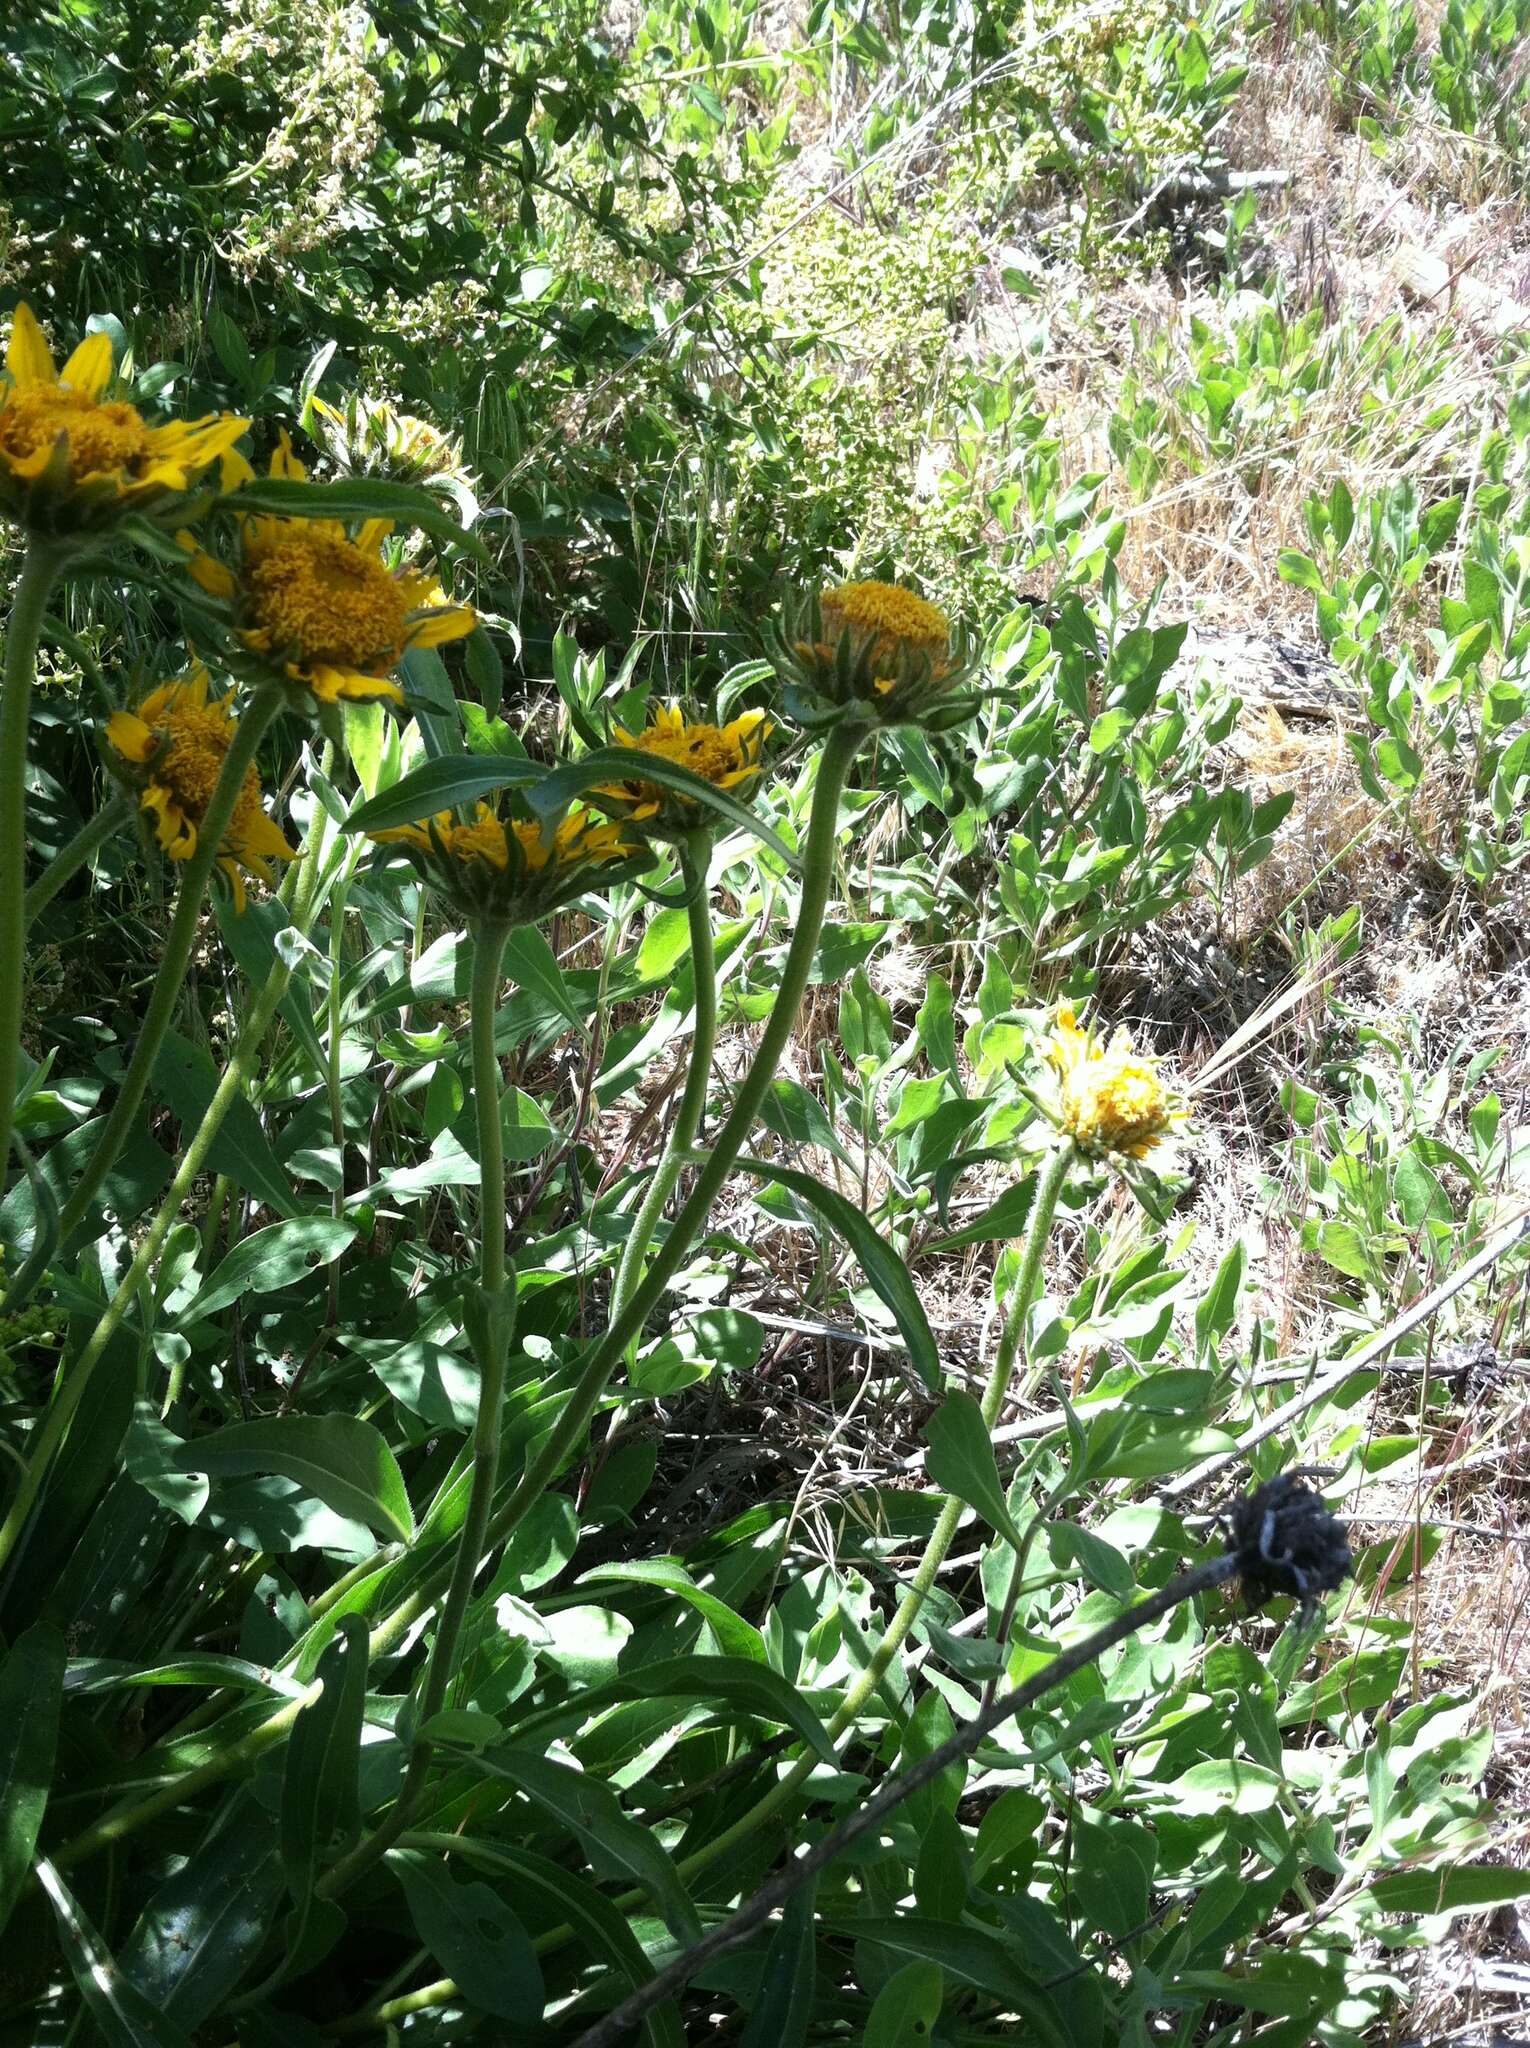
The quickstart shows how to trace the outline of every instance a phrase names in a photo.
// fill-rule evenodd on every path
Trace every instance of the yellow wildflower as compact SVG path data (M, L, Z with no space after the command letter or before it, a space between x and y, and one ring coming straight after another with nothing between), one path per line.
M1156 1059L1135 1053L1129 1034L1119 1028L1104 1045L1090 1027L1080 1025L1071 1006L1063 1004L1057 1012L1044 1054L1057 1079L1057 1122L1085 1151L1111 1153L1141 1161L1161 1147L1184 1118L1175 1104Z
M745 794L759 779L763 744L773 728L762 711L748 711L724 726L687 720L679 707L657 707L648 725L637 734L615 725L613 743L685 768L720 789ZM697 823L699 801L659 783L638 778L597 786L591 793L635 822L657 821L670 829L685 830Z
M811 730L838 724L889 727L917 724L933 735L949 731L972 715L977 700L964 691L977 666L966 649L954 649L951 623L941 608L900 585L870 580L844 584L800 604L787 603L781 628L772 635L771 653L785 687L784 702L791 715Z
M99 331L82 341L59 372L29 306L20 304L14 316L0 388L0 511L34 532L58 538L101 530L127 514L187 517L188 499L208 470L226 456L249 422L229 415L209 415L196 421L149 425L131 403L104 396L114 372L110 339Z
M200 824L238 727L231 695L208 701L208 671L198 663L185 674L150 692L134 711L118 710L110 719L106 735L119 771L140 789L140 808L154 819L157 842L172 860L185 861L197 851ZM274 878L268 862L295 860L297 853L264 809L258 771L252 766L246 774L217 860L234 892L236 909L242 911L246 900L241 866L271 884Z
M604 822L581 805L571 809L549 837L537 822L503 816L480 800L472 822L462 823L448 810L426 819L368 833L375 843L400 846L427 879L431 880L467 915L514 923L534 922L585 891L599 869L609 881L652 860L649 848L620 825Z
M226 564L198 546L189 534L179 536L192 551L189 571L203 588L229 606L237 636L246 648L280 670L293 683L320 701L383 699L402 704L404 694L391 675L410 648L435 646L470 633L476 621L471 608L449 604L436 579L411 567L389 570L380 550L393 529L389 520L368 519L352 537L339 520L253 514L240 518L235 562ZM284 433L269 466L271 477L302 481L306 473Z
M950 651L950 625L946 614L938 607L902 586L871 580L844 584L823 593L819 604L825 640L834 645L848 635L853 657L868 654L873 667L890 667L911 655L928 661L934 674L944 674ZM881 692L893 686L891 677L876 682Z

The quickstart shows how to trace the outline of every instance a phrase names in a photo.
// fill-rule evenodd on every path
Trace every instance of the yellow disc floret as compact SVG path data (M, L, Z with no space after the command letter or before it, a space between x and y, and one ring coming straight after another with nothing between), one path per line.
M402 703L403 693L391 674L411 648L431 647L472 632L476 621L471 608L449 604L434 578L410 567L389 568L381 549L393 530L388 520L368 519L352 534L339 520L256 515L239 519L235 557L226 563L199 547L189 533L179 536L192 553L187 569L203 588L229 606L235 631L245 647L311 697L326 702L379 699ZM269 467L274 478L301 482L307 475L284 434Z
M245 567L249 609L256 629L273 649L292 650L301 661L375 672L390 669L399 659L407 640L407 592L374 552L365 552L354 542L323 527L313 528L292 520L276 536L254 539L246 546Z
M110 720L106 737L117 758L118 771L140 788L140 808L154 819L157 841L171 860L188 861L197 849L201 825L238 727L230 696L209 701L207 670L199 666L150 693L134 711L118 711ZM297 858L278 826L266 815L258 770L252 765L245 773L221 846L218 864L229 879L239 910L246 900L240 866L270 883L274 878L267 863Z
M937 670L949 653L950 627L946 614L940 608L903 586L877 581L849 582L823 594L819 603L825 638L832 644L848 633L856 653L869 648L873 660L893 661L900 655L925 656Z

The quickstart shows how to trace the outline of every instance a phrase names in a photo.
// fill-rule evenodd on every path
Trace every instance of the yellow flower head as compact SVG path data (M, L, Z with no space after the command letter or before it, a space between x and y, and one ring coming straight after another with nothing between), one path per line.
M434 578L414 568L389 569L381 553L393 523L380 519L367 520L352 536L339 520L254 514L239 517L235 560L226 564L198 546L188 533L179 537L192 551L189 572L208 592L228 605L238 638L249 651L319 702L382 699L401 704L404 696L392 673L410 648L435 646L472 632L476 619L470 608L450 604ZM307 474L284 433L269 466L271 477L302 481Z
M598 876L609 881L652 861L649 848L620 825L603 822L582 806L571 809L550 836L535 822L505 816L480 800L471 823L462 823L448 810L427 819L368 833L375 843L400 846L422 872L467 915L518 924L536 921L586 891Z
M33 532L59 538L103 530L128 513L185 519L190 499L207 471L227 455L249 421L227 415L209 415L197 421L149 425L131 403L104 397L113 372L110 338L98 332L81 341L59 373L31 310L22 303L14 315L0 388L0 511Z
M195 853L202 819L238 726L230 695L209 701L207 670L198 663L185 674L148 693L135 711L117 711L110 719L106 734L116 772L140 790L140 808L153 818L158 843L172 860L185 861ZM242 911L246 900L241 866L271 884L274 878L268 862L295 860L297 853L264 809L258 772L253 766L246 773L217 861L231 884L237 910Z
M761 711L747 711L725 726L688 721L678 707L657 707L648 725L637 734L615 725L613 743L684 768L720 789L746 796L761 776L763 742L774 729ZM650 823L650 829L684 831L697 824L700 807L698 800L657 782L638 778L596 787L591 794L634 822Z
M820 609L825 641L835 643L848 636L854 657L867 653L873 665L890 668L911 656L927 661L935 673L943 675L949 662L950 624L943 610L902 586L874 580L846 583L821 595ZM892 687L891 679L884 677L876 687Z
M970 716L976 702L961 691L976 665L965 652L954 650L951 623L939 607L901 585L869 580L842 584L797 607L790 606L770 651L786 688L786 708L811 729L846 721L863 726L919 725L931 733L947 732Z
M1119 1029L1103 1045L1090 1027L1080 1025L1071 1006L1063 1004L1057 1012L1044 1055L1057 1081L1057 1121L1082 1149L1098 1155L1108 1153L1142 1161L1163 1146L1183 1120L1155 1059L1135 1053L1129 1034Z

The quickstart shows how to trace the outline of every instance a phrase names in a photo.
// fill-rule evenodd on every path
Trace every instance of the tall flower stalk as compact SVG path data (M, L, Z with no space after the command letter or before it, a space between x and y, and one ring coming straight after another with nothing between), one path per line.
M218 1134L236 1099L243 1097L258 1076L261 1049L291 978L291 967L277 957L247 1017L236 1048L182 1156L177 1172L124 1276L80 1353L63 1367L50 1404L30 1443L14 1496L0 1528L0 1571L5 1567L17 1545L48 1472L115 1333L125 1319L207 1161ZM319 849L328 826L323 806L316 806L304 874L295 899L293 925L305 936L323 899L325 877L319 873Z
M657 1230L698 1130L708 1094L717 1028L717 994L714 940L706 888L712 836L704 829L689 834L680 847L680 865L686 891L689 948L694 990L694 1020L689 1062L681 1097L665 1149L636 1215L617 1270L612 1300L618 1312L630 1299L640 1279Z
M3 678L0 682L0 1185L8 1167L19 1073L24 981L26 829L26 784L30 706L43 619L64 555L59 546L34 538L27 547L5 634Z
M479 1372L469 1495L418 1703L418 1728L423 1732L446 1704L476 1579L482 1565L497 1479L507 1355L515 1314L515 1283L506 1259L506 1211L500 1066L494 1038L503 955L511 925L498 920L476 924L470 1002L470 1033L480 1180L480 1254L476 1297L469 1297L465 1315ZM384 1823L328 1872L321 1889L333 1895L378 1860L411 1823L429 1776L432 1752L428 1731L417 1735L399 1794Z

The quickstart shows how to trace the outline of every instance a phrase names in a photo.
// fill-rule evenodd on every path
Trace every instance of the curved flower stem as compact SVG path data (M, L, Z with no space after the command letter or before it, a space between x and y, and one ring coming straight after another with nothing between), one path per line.
M1002 1332L980 1405L985 1426L991 1433L1002 1409L1017 1359L1021 1357L1026 1319L1040 1276L1041 1266L1059 1199L1075 1154L1071 1141L1058 1142L1042 1166L1021 1249L1021 1258ZM832 1739L850 1728L889 1670L935 1583L966 1505L954 1495L947 1497L911 1581L863 1671L827 1725ZM726 1829L678 1866L685 1877L708 1867L791 1802L818 1765L816 1758L803 1758L730 1828Z
M63 561L62 550L35 538L28 543L5 632L3 676L0 680L0 1185L7 1175L19 1072L24 979L27 770L30 702L36 673L37 653L47 602Z
M566 1405L506 1503L491 1520L490 1546L501 1545L545 1491L592 1419L617 1364L646 1323L710 1213L755 1122L793 1028L808 982L833 880L840 800L851 765L867 732L862 728L839 726L830 733L821 756L802 862L802 887L795 928L776 995L753 1060L736 1093L734 1104L664 1241L627 1302L617 1309L603 1337L593 1346ZM432 1572L372 1633L373 1654L392 1647L439 1595L439 1576Z
M131 798L125 795L117 795L96 812L54 856L37 879L26 892L23 909L24 920L28 925L37 916L108 838L133 816L135 807Z
M618 1267L612 1298L613 1312L619 1312L631 1298L640 1280L653 1238L697 1132L709 1090L717 1024L717 991L714 943L707 892L707 872L711 849L711 834L704 830L690 834L681 851L681 867L687 891L689 947L694 986L694 1023L690 1060L682 1095L665 1150L635 1218Z
M237 728L198 829L196 848L183 866L180 889L160 965L130 1062L104 1130L60 1216L61 1242L66 1242L85 1216L92 1199L126 1143L146 1091L153 1066L178 1003L197 934L206 887L247 774L255 760L260 741L282 706L281 685L265 682L256 691Z
M513 1322L514 1284L506 1262L506 1209L501 1101L502 1077L494 1038L502 960L510 926L486 921L476 927L470 1002L470 1027L480 1174L480 1294L474 1311L465 1317L473 1339L480 1375L469 1498L419 1700L417 1726L423 1727L445 1706L476 1578L482 1563L497 1477L507 1351ZM409 1825L426 1786L432 1753L431 1741L417 1737L396 1802L383 1823L328 1871L318 1888L326 1896L339 1892L378 1860Z
M0 1528L0 1570L10 1558L47 1472L114 1333L120 1327L205 1164L223 1122L233 1104L258 1076L261 1047L291 978L291 970L278 955L248 1015L237 1046L184 1153L174 1179L123 1278L80 1353L61 1371L50 1406L34 1433L18 1488ZM325 815L319 806L307 857L314 865L298 895L293 924L305 935L323 893L317 866L317 846Z

